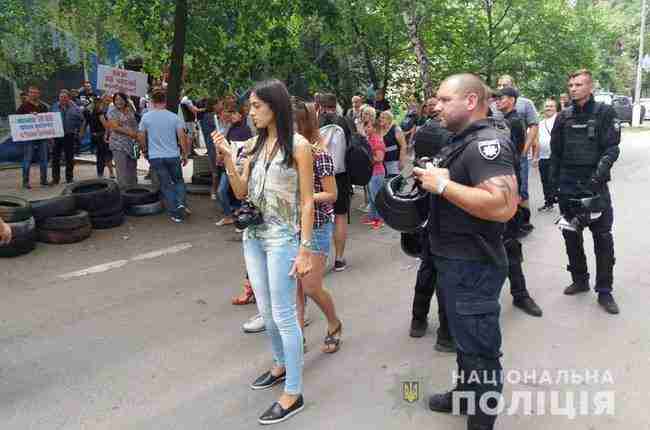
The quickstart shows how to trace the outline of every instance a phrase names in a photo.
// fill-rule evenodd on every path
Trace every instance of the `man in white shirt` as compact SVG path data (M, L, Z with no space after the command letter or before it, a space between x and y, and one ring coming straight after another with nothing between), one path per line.
M539 125L539 145L535 146L534 156L534 160L539 160L538 163L543 190L545 204L537 210L540 212L548 212L552 211L556 200L556 193L553 188L551 172L551 145L550 147L551 133L557 116L558 108L558 103L554 98L550 98L545 101L543 116L545 116Z

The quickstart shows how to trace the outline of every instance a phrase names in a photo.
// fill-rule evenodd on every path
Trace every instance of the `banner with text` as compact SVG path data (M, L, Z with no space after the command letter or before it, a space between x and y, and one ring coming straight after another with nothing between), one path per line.
M15 142L37 140L55 138L64 136L64 131L62 121L62 117L60 112L50 112L48 113L17 115L9 115L9 119L12 139Z
M126 93L126 95L144 97L147 92L147 74L102 65L98 65L98 88L111 94L118 92Z

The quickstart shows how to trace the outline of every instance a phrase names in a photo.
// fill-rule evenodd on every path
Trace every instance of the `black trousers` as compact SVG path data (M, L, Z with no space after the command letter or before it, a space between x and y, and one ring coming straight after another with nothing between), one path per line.
M76 134L68 133L61 138L56 138L54 141L52 164L52 175L54 182L59 182L61 177L60 161L62 153L65 155L65 176L67 182L73 182L74 156L75 148L77 139L78 139Z
M614 218L611 202L597 220L588 225L593 237L596 260L596 280L595 291L601 293L611 293L613 286L613 269L615 262L613 236L611 231ZM575 232L565 230L562 232L565 242L566 251L569 262L567 269L571 274L573 282L585 282L589 280L588 268L584 249L583 228ZM561 195L560 200L560 209L563 215L570 216L567 206L567 200L570 196ZM608 197L610 192L606 191Z
M556 202L556 190L554 189L551 172L551 159L539 159L539 165L540 175L542 184L545 203L546 205L551 206Z
M446 339L450 339L448 321L441 289L436 288L437 282L437 274L432 256L428 255L422 257L420 266L417 275L412 310L412 318L421 321L427 321L430 309L431 301L435 292L438 303L438 315L439 321L438 336Z
M113 158L112 152L109 148L108 143L104 139L104 133L93 133L92 137L92 141L95 146L96 150L96 163L97 175L101 177L103 176L105 168L108 162L110 162Z
M509 263L508 272L508 277L510 284L510 292L514 299L519 299L529 297L529 293L526 286L526 282L522 267L523 259L523 254L521 242L516 238L514 239L510 239L504 243L508 258Z

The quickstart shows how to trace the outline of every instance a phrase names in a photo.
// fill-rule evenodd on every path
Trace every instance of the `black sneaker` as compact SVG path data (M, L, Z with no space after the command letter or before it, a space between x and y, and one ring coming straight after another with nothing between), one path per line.
M590 289L588 282L584 281L580 282L575 282L573 283L569 286L565 288L564 293L566 295L574 295L580 293L589 291Z
M536 317L541 317L543 313L541 309L531 297L522 297L513 299L513 305L519 308L529 315Z
M453 395L454 391L450 391L445 393L439 394L434 394L430 396L428 402L430 410L435 412L446 413L453 413ZM459 397L458 401L460 402L458 408L458 412L463 415L467 414L467 406L468 408L467 399Z
M250 386L252 390L261 390L270 388L280 383L286 379L286 372L279 376L272 375L271 371L267 371L256 379Z
M424 320L413 318L411 324L410 333L410 337L416 338L420 338L425 336L428 325L428 321L426 319Z
M335 272L339 272L344 271L347 267L345 260L335 260L334 266L334 270Z
M304 409L304 403L303 396L300 394L294 404L287 409L283 409L281 405L276 401L267 411L262 414L258 420L259 423L263 425L268 425L283 422Z
M548 204L548 203L543 206L539 208L538 207L538 212L549 212L553 210L553 204Z
M450 338L442 337L438 334L436 342L434 345L434 350L444 353L456 353L456 346L454 340Z
M619 314L620 310L611 293L600 293L598 297L598 302L605 311L610 314Z

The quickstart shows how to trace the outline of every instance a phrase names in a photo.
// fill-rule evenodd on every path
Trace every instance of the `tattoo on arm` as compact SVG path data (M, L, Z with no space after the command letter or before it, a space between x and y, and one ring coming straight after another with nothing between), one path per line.
M507 176L500 176L491 178L483 182L480 187L493 194L497 194L502 197L506 207L509 208L518 205L519 201L517 182L515 175L509 175Z

